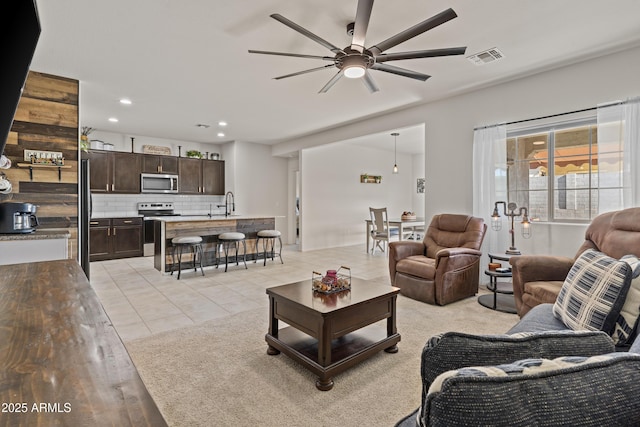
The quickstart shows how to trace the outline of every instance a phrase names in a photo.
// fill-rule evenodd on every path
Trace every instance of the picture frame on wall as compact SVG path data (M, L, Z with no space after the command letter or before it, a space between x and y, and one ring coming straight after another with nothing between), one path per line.
M425 178L418 178L417 181L417 193L424 193L425 191Z

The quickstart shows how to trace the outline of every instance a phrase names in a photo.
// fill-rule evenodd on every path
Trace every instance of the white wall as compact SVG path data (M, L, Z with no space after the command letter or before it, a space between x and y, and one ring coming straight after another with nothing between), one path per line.
M237 141L233 143L234 149L233 174L234 172L233 187L226 187L234 192L236 207L238 213L250 215L271 215L276 216L276 228L281 231L283 243L289 241L287 222L288 208L287 200L288 194L288 159L272 156L270 146L253 143Z
M301 151L301 250L306 251L316 249L361 244L365 244L365 220L369 218L369 207L387 207L389 217L399 217L404 210L412 210L412 195L411 190L415 188L411 156L398 154L399 174L392 174L394 157L392 152L347 144L331 144ZM382 175L381 184L367 183L360 183L360 174Z
M474 127L542 116L593 107L600 103L640 95L640 47L627 50L516 80L473 92L358 122L276 145L272 148L275 155L395 128L426 122L425 131L425 214L427 218L440 212L472 213L472 144ZM584 237L584 226L554 224L548 225L535 224L533 237L526 241L516 235L516 245L525 253L549 253L573 256ZM329 196L321 192L316 203L320 205L330 201ZM502 251L507 248L484 248L493 251ZM500 233L507 233L507 226ZM487 211L487 222L491 213ZM496 63L487 66L500 66Z

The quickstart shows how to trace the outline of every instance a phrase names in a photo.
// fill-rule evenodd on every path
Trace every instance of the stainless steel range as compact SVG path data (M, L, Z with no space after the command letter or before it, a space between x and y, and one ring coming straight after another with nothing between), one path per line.
M138 214L143 216L144 220L144 256L150 256L154 255L154 217L171 216L180 216L180 214L174 212L174 203L170 202L139 202L137 204Z
M163 216L180 216L174 212L174 203L170 202L139 202L137 204L138 214L144 217Z

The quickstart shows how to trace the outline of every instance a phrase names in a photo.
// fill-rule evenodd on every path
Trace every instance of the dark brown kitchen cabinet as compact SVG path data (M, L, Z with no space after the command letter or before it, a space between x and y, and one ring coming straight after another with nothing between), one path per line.
M195 159L189 158L179 158L179 193L185 194L225 195L225 161Z
M178 174L178 157L159 155L144 154L142 157L142 172L147 173L161 173Z
M89 243L90 261L95 261L99 260L110 259L111 251L111 219L104 219L90 220Z
M95 192L104 193L109 192L110 188L112 172L112 161L109 155L111 153L100 151L89 151L88 153L84 153L83 156L89 159L90 167L90 188L91 192Z
M201 184L202 169L201 164L203 160L191 158L178 158L179 174L179 194L201 194L202 182Z
M225 195L225 165L224 161L208 160L203 160L202 167L202 171L203 193L209 195Z
M141 154L103 151L92 150L84 155L90 160L90 186L91 192L98 193L140 193Z
M90 221L90 261L94 261L121 258L143 256L143 219L139 217L132 217L130 218L110 218L94 219Z

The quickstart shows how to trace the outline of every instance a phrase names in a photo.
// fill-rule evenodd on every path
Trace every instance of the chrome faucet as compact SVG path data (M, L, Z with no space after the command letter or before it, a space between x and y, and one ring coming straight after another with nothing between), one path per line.
M225 195L225 217L233 213L235 213L235 199L234 194L230 191L228 191ZM228 202L230 201L231 203Z

